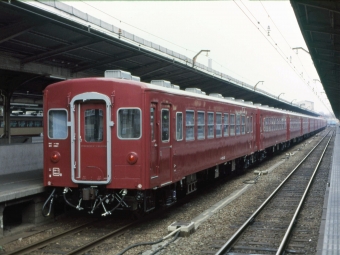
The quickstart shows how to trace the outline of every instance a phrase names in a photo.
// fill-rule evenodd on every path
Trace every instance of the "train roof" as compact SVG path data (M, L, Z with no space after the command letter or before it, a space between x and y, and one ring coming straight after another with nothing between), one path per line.
M172 94L188 96L214 101L226 103L226 102L235 105L256 109L261 109L261 110L274 112L291 115L296 116L313 118L318 119L318 117L315 117L302 114L285 110L272 107L258 104L254 104L251 102L245 102L244 103L242 99L231 99L224 97L221 98L217 96L209 94L210 95L200 94L196 92L181 90L176 88L166 87L161 86L153 84L146 83L142 83L145 85L146 89L156 90L166 92L168 92Z
M159 91L167 93L190 97L200 98L206 100L227 103L239 106L244 107L255 109L260 109L264 111L268 111L291 115L296 116L320 119L319 117L315 117L286 110L276 108L265 105L257 104L253 104L253 102L245 102L241 99L235 99L231 97L224 97L220 94L214 93L207 95L198 88L187 88L186 90L182 90L176 85L171 84L169 81L161 80L152 81L149 83L141 82L138 77L134 77L127 72L122 71L118 70L113 70L115 77L112 77L105 75L107 77L84 78L68 80L49 85L48 87L53 86L58 86L71 81L88 80L94 80L117 81L122 84L126 83L127 84L137 86L145 90L150 90Z

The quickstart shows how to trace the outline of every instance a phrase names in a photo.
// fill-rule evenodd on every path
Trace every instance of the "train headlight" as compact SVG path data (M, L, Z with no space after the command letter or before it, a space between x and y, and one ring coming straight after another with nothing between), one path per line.
M131 165L135 164L136 163L138 159L138 155L134 152L130 152L127 157L127 162Z
M52 162L56 163L60 160L61 156L59 152L55 151L53 151L50 158Z

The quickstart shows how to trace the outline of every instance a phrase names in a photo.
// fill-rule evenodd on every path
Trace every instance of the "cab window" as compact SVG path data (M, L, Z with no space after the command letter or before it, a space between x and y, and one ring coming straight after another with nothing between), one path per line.
M99 142L103 141L103 110L99 109L88 109L86 110L85 111L85 127L84 125L85 131L85 141L88 142Z
M49 138L54 139L66 139L68 135L67 124L67 111L65 110L57 109L55 110L50 110L48 116L48 134Z

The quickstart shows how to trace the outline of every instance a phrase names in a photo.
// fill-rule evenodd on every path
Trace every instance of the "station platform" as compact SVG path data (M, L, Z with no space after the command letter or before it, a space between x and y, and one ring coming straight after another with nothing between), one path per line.
M43 201L41 195L45 190L43 183L43 172L42 168L37 170L33 170L22 172L16 172L8 174L0 173L0 239L5 236L6 218L6 209L16 205L26 203L25 206L20 208L20 212L16 211L15 214L21 213L22 224L32 224L34 225L46 221L41 214L41 210ZM7 211L7 215L11 214L14 209Z
M22 198L27 196L34 195L44 192L43 181L43 172L42 168L41 169L23 172L8 174L1 175L0 180L0 204L9 201Z
M332 161L329 178L329 184L326 190L325 194L325 198L324 202L322 220L320 228L320 234L317 249L317 255L336 255L340 254L340 155L340 129L338 126L336 129L336 135L334 145Z

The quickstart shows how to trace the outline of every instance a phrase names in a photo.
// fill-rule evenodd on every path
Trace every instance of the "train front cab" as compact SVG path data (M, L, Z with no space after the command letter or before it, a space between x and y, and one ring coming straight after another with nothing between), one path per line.
M66 202L71 206L79 210L87 207L92 212L99 207L104 210L104 214L110 214L111 208L117 205L132 209L128 204L127 190L131 188L134 201L138 191L145 187L143 171L144 155L142 148L142 133L141 86L136 87L136 83L131 85L126 81L117 82L94 79L83 79L79 81L66 81L62 83L52 85L45 90L44 109L47 117L45 121L44 154L44 186L56 188L56 194L61 192ZM126 90L130 91L130 97L126 98ZM111 93L116 88L116 95ZM104 207L104 201L109 203ZM120 92L123 85L124 92ZM48 97L53 94L59 96ZM121 199L126 196L125 202Z

